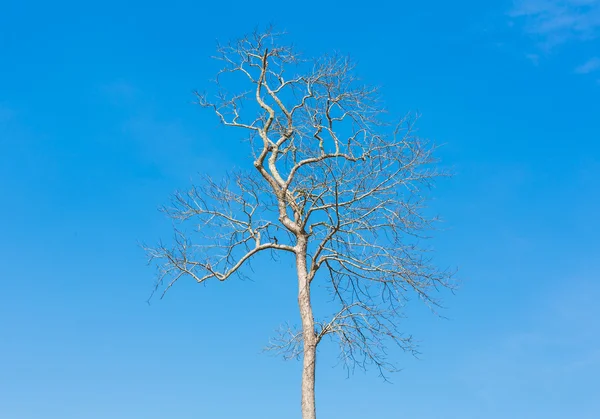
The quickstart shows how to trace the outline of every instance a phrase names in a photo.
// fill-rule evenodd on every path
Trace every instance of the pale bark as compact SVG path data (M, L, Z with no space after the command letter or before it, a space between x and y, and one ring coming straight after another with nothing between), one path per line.
M307 240L305 236L301 235L298 240L296 248L296 262L298 281L298 302L302 325L303 347L303 363L301 393L301 406L303 419L316 419L315 394L316 353L317 341L314 320L310 295L310 284L306 262L307 256Z

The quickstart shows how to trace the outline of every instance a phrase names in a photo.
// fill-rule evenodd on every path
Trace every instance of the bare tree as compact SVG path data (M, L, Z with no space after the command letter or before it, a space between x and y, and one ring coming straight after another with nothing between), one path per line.
M416 350L410 337L402 334L398 326L406 300L412 293L433 307L438 304L433 295L438 288L449 286L450 274L432 265L426 250L419 245L434 220L423 215L425 193L433 179L442 174L434 167L433 148L413 133L413 119L404 118L396 124L387 123L375 89L363 86L353 74L353 65L348 59L334 56L312 61L302 60L292 47L280 45L278 34L270 30L218 47L218 58L225 65L216 77L217 95L197 94L199 105L214 110L222 125L246 131L253 164L250 170L232 173L221 183L206 177L202 185L175 195L172 205L164 211L178 223L173 245L147 249L159 270L158 287L166 291L180 278L187 276L200 283L215 278L222 282L234 275L243 275L243 267L260 252L287 252L295 258L301 330L286 329L272 343L271 348L281 351L286 357L300 356L303 360L301 408L303 419L315 419L315 366L318 346L326 336L339 344L341 361L349 368L375 366L382 375L395 368L387 359L387 348L393 344L412 353ZM333 314L321 320L314 318L310 287L318 280L328 286ZM233 86L238 93L230 94L225 86Z

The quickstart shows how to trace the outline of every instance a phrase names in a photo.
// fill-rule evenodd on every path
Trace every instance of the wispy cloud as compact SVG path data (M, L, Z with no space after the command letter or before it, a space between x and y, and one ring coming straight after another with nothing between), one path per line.
M521 25L525 32L535 38L540 45L548 49L572 40L588 40L597 38L600 34L600 0L515 0L512 9L509 14Z
M575 73L580 74L587 74L595 72L599 70L600 70L600 58L596 57L593 57L581 65L575 68Z

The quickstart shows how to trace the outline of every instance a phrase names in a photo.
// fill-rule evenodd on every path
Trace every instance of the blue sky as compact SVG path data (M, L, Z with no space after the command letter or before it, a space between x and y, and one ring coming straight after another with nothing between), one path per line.
M421 341L421 360L396 354L403 371L386 384L374 372L347 377L326 347L318 364L317 407L322 418L516 419L533 417L591 419L600 413L599 267L600 195L600 0L554 0L356 3L352 2L196 2L53 2L7 1L0 16L0 217L0 417L13 419L180 418L299 418L299 365L260 353L275 328L286 321L296 322L294 278L287 266L258 266L252 280L202 286L182 281L164 300L146 304L154 279L137 242L153 242L170 234L170 224L156 210L176 188L188 186L197 172L224 170L214 162L241 166L245 155L235 134L220 128L213 116L193 105L192 89L204 89L217 67L209 60L217 39L228 40L267 23L276 23L307 56L337 51L352 55L364 80L381 87L389 109L400 115L411 110L421 112L420 134L445 145L439 156L457 175L438 184L432 207L446 219L435 241L439 264L460 267L461 291L446 298L445 321L415 303L404 328Z

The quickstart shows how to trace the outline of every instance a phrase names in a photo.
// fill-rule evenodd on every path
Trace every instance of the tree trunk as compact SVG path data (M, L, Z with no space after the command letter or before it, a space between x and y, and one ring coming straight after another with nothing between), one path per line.
M304 351L302 381L302 419L316 419L315 394L315 376L316 354L316 346L313 344L309 346L305 342Z
M302 419L316 419L315 396L315 381L316 349L317 343L312 308L310 298L310 282L309 284L306 262L306 249L307 247L306 238L301 237L298 241L297 246L298 250L297 255L297 269L299 290L298 299L303 331L303 359L301 404L302 414Z

